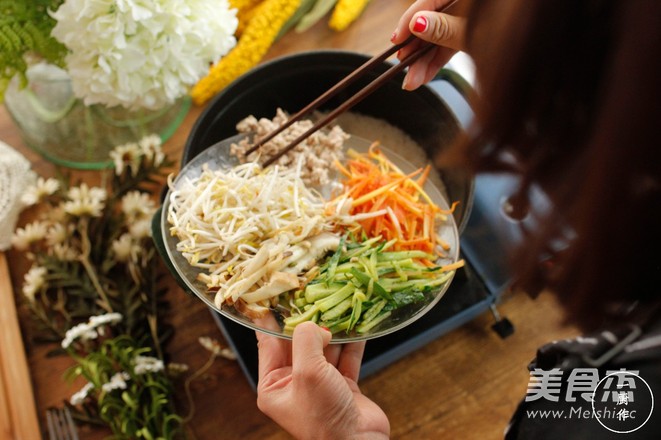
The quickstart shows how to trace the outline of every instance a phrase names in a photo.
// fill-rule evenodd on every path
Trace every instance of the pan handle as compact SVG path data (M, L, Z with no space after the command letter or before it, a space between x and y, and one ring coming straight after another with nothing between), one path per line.
M432 81L427 84L431 89L441 97L455 116L464 130L468 128L473 118L473 111L470 104L469 99L474 92L474 90L470 83L460 74L454 70L443 68Z

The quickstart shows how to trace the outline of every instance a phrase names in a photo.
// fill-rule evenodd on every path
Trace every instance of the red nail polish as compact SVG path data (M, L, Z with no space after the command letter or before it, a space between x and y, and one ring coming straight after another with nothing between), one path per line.
M330 329L329 328L324 326L320 326L321 328L329 332L330 332Z
M415 21L413 29L414 32L422 33L426 30L428 23L426 17L422 16L419 16Z

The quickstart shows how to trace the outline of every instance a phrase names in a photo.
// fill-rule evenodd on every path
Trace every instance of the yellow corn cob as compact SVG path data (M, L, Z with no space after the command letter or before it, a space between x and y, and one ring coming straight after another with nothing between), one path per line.
M231 0L229 1L231 9L232 8L236 9L240 12L254 7L263 0Z
M339 0L335 6L330 19L329 20L329 27L336 31L342 31L345 29L359 17L369 2L369 0Z
M238 10L237 14L238 24L235 34L238 38L243 33L247 25L252 18L259 9L260 4L263 0L230 0L230 6Z
M259 5L259 10L247 25L237 44L230 52L211 68L207 76L201 79L191 90L191 96L196 105L202 105L231 82L259 63L273 43L281 28L298 8L301 0L266 0Z
M237 12L238 25L235 32L235 35L238 39L242 35L246 28L248 24L259 8L257 5L256 7L249 9Z

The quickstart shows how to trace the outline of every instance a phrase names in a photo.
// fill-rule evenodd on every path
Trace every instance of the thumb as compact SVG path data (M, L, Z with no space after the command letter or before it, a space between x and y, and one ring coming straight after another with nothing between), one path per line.
M415 14L409 24L410 31L419 38L437 45L460 51L464 49L465 20L464 18L431 11L422 11Z
M304 322L295 327L292 345L292 364L294 372L304 370L313 366L321 366L326 363L326 359L324 355L324 348L329 344L331 337L331 333L312 322Z

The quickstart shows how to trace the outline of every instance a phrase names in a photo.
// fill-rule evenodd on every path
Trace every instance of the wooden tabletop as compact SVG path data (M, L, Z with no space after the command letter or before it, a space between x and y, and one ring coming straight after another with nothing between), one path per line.
M480 316L468 324L442 337L364 380L360 385L363 392L381 406L390 418L393 439L427 439L443 437L457 439L501 439L503 431L520 398L524 395L528 381L527 364L534 355L537 347L550 340L574 335L577 331L562 325L562 313L551 297L542 297L534 301L521 294L507 294L499 310L513 322L518 330L510 337L502 341L490 328L493 318L489 315ZM285 439L290 437L257 409L254 393L237 364L220 358L202 379L192 383L196 411L189 428L196 439ZM409 4L410 0L372 0L361 19L341 34L330 31L323 20L303 35L290 33L277 42L268 54L267 59L294 52L324 48L341 48L374 55L385 49L399 17ZM170 282L169 300L176 304L169 318L177 332L168 348L173 361L187 363L193 368L202 366L208 354L197 342L199 336L207 335L222 341L222 336L205 305L182 292L174 282ZM40 422L44 433L44 410L50 406L60 406L78 387L64 382L62 375L71 362L66 357L46 358L48 347L26 341L26 351ZM3 106L0 110L0 139L17 149L31 161L35 170L44 177L54 175L54 167L25 146ZM165 144L165 151L177 161L193 124L203 109L193 107L176 134ZM26 264L19 252L9 251L7 259L15 292L19 292ZM83 439L103 438L109 432L83 427L80 434ZM93 172L78 172L83 180L93 180L98 176ZM24 323L26 314L20 309L19 315ZM181 412L185 414L188 408L182 403Z

